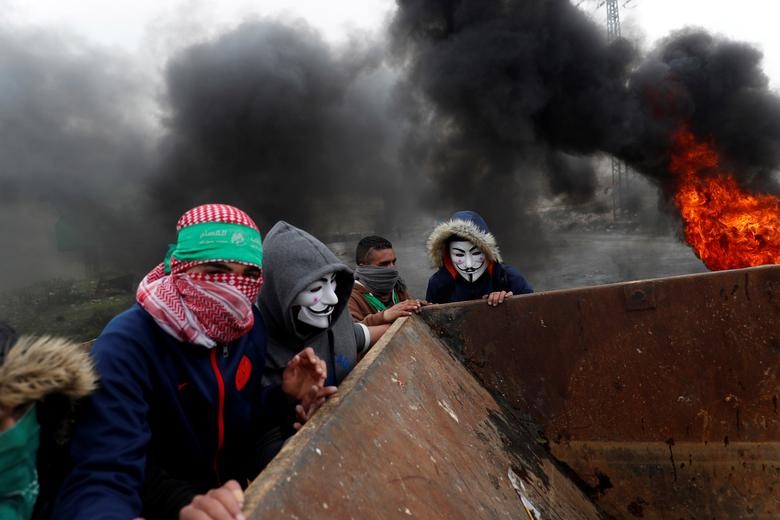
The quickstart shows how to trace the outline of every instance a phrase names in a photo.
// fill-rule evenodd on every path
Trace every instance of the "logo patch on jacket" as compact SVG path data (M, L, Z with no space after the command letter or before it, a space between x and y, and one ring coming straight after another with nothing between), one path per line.
M342 354L340 354L335 357L335 364L340 368L344 370L349 370L351 367L351 363L348 357Z
M251 376L252 368L252 364L250 360L244 355L241 359L239 363L235 378L235 385L238 391L243 389L249 380Z

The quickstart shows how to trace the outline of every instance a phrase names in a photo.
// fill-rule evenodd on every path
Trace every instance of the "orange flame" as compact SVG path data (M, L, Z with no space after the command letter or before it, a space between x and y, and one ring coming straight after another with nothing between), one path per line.
M693 133L685 126L677 131L673 137L673 143L670 169L677 177L678 185L674 200L685 222L685 238L697 255L711 271L780 263L780 198L772 195L747 193L738 186L732 174L719 169L719 157L711 145L697 140Z

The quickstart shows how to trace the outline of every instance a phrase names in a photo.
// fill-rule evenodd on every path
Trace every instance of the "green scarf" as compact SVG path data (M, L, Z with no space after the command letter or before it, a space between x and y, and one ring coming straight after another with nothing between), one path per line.
M34 404L11 429L0 433L0 520L30 519L39 492L39 488L36 467L36 455L39 444L39 428Z
M171 245L165 259L165 269L169 274L171 255L180 261L213 261L217 260L244 263L258 266L262 265L263 253L260 233L253 228L243 225L218 222L207 222L184 227L178 232L177 243Z
M363 297L376 312L381 312L387 309L385 304L371 293L364 293ZM393 304L399 303L399 300L395 290L393 288L392 294L392 298Z

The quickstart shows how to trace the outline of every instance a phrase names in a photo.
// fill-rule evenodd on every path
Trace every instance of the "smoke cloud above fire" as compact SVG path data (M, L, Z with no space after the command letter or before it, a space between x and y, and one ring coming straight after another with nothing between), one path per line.
M622 158L663 190L669 190L668 149L670 135L684 121L697 135L710 137L739 182L750 189L776 193L780 137L780 99L769 90L758 50L693 29L675 33L645 55L628 40L607 41L603 29L565 0L400 0L394 17L382 35L355 34L346 46L331 44L303 21L255 19L181 50L158 68L163 76L154 79L133 58L91 45L73 35L22 30L0 21L0 218L13 254L1 260L9 281L32 271L45 276L86 257L105 269L144 271L163 254L177 216L194 204L216 201L238 204L256 217L262 229L283 218L325 236L338 232L380 232L414 224L421 216L440 219L461 208L482 212L510 259L541 260L547 252L543 221L533 210L538 197L560 197L572 206L592 200L599 185L593 158L609 154Z
M630 144L616 151L644 172L659 177L668 176L668 166L670 137L683 123L687 123L695 134L712 142L724 161L723 167L731 171L742 185L755 190L780 193L774 174L780 165L780 97L769 89L768 79L761 69L761 53L747 44L720 39L700 30L683 30L664 39L629 77L629 93L642 108L641 127Z
M418 169L435 180L426 202L430 204L482 207L490 222L509 222L543 190L568 195L574 201L587 200L596 186L590 162L592 156L603 152L615 155L668 191L672 180L668 172L670 137L684 121L698 134L710 138L742 184L769 192L778 190L774 177L780 157L780 98L769 90L767 78L760 69L761 53L747 45L718 38L699 30L684 30L670 36L645 57L627 40L608 42L604 31L566 0L536 0L509 2L501 0L402 0L391 28L395 54L408 70L405 93L408 112L419 128L405 144Z

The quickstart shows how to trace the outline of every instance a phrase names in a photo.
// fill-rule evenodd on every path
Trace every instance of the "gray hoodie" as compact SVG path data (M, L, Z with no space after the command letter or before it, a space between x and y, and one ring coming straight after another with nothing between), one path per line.
M366 337L363 327L353 323L349 312L345 312L354 281L352 271L344 264L321 242L310 234L283 221L279 221L270 229L263 242L264 255L263 266L264 283L259 296L259 305L268 334L266 370L263 376L265 384L280 383L282 373L288 361L305 347L312 347L318 356L327 362L329 384L338 384L355 365L358 355L364 348ZM299 321L293 303L297 295L309 285L324 275L332 272L336 272L336 294L339 300L330 317L330 327L326 329L314 328Z

